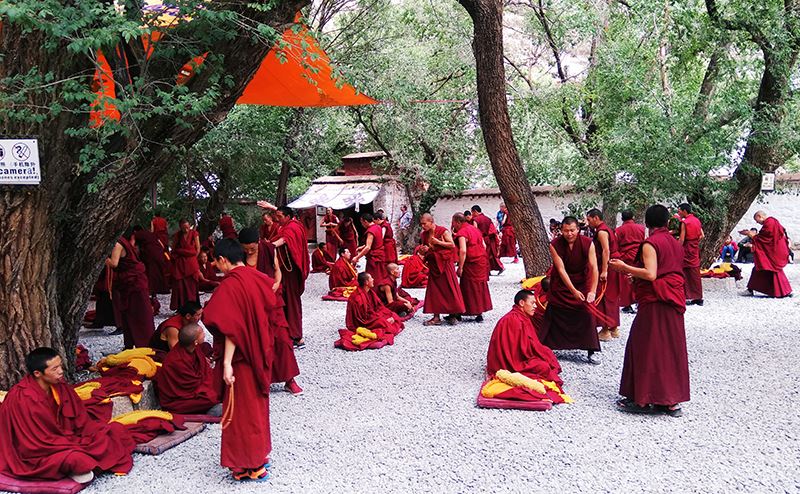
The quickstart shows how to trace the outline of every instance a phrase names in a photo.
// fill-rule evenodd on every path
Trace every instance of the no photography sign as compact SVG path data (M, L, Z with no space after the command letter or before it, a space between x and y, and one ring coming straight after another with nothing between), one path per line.
M0 185L38 185L41 181L40 165L37 139L0 139Z

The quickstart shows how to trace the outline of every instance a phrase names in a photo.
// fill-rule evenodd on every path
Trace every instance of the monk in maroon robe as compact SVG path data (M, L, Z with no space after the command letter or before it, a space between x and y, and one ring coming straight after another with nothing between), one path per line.
M401 317L405 317L415 312L420 301L398 286L400 275L400 266L394 263L389 263L387 266L387 275L383 284L377 287L377 293L384 306Z
M640 247L645 238L646 234L644 225L635 223L633 219L634 216L632 211L626 210L621 213L623 223L615 230L618 245L619 255L619 259L627 264L632 265ZM622 308L622 312L629 313L636 313L632 306L635 301L632 279L620 274L619 304Z
M179 341L179 333L181 328L189 324L196 323L202 319L203 309L199 302L193 301L189 301L178 309L177 313L159 324L152 336L147 346L154 349L165 353L170 351Z
M160 215L160 213L156 213L151 220L151 232L156 235L163 248L164 252L169 252L169 237L167 220Z
M500 242L497 230L492 220L483 214L480 205L475 205L471 207L472 215L472 220L483 235L485 246L487 253L490 271L498 271L498 274L503 272L505 268L500 258L499 252Z
M269 397L272 370L274 337L270 309L276 306L277 300L271 279L256 269L247 268L244 264L244 252L237 240L223 239L214 247L219 270L226 275L205 307L204 321L214 337L215 354L222 356L215 366L215 384L219 383L219 373L227 387L220 390L223 398L223 416L221 450L221 465L230 469L235 480L262 480L270 476L265 467L271 450L269 414Z
M340 246L341 239L337 233L337 229L340 222L338 218L333 212L332 208L326 208L326 214L322 219L320 225L321 227L325 228L325 241L323 249L331 260L332 263L336 257L337 250Z
M311 272L313 273L328 272L333 264L334 259L328 255L325 243L318 243L316 249L312 252L311 259Z
M341 247L346 248L352 255L356 255L358 250L358 235L352 217L345 216L339 224L336 230L339 239Z
M358 287L348 298L345 323L346 329L354 331L359 327L363 327L377 333L380 338L384 334L399 334L405 327L396 314L385 307L374 290L374 280L368 272L363 272L358 274Z
M459 284L465 307L464 315L476 316L475 322L483 322L483 313L492 310L492 301L488 286L489 274L489 262L481 232L475 227L467 222L465 217L458 212L452 218L452 229L455 233L455 241L458 252L458 268L456 273L460 279Z
M757 234L748 230L744 230L739 233L751 237L754 266L747 287L750 293L756 291L765 294L770 297L782 298L791 295L792 289L783 269L787 265L789 257L789 246L785 229L775 217L768 217L764 211L757 211L754 216L755 221L762 226Z
M684 249L684 261L683 268L685 280L685 296L687 301L687 305L703 305L703 295L702 280L700 274L700 255L699 243L704 237L701 221L693 214L691 205L684 203L679 206L678 214L681 218L680 231L679 239Z
M617 406L624 411L639 413L664 413L674 416L681 416L680 403L690 400L688 361L684 323L685 301L683 272L685 251L669 232L667 227L670 216L666 206L654 205L647 209L645 220L649 233L633 266L619 260L611 260L611 268L636 278L635 286L638 303L638 313L632 325L626 348L620 388L620 394L626 398L619 401Z
M264 212L262 215L262 223L259 228L259 235L260 239L272 241L277 239L279 237L277 235L279 227L272 217L272 213L268 212Z
M398 259L397 246L394 237L394 233L390 221L387 220L384 213L379 211L375 216L375 223L379 225L382 229L383 235L383 245L385 256L385 263L397 263Z
M199 286L200 270L197 258L200 251L199 235L196 230L191 229L189 222L182 218L179 223L180 229L173 235L172 251L172 291L170 303L170 309L176 310L188 301L199 301Z
M352 261L355 266L360 258L366 258L366 264L365 271L370 273L378 286L384 283L386 277L385 258L386 260L383 241L383 230L380 225L375 223L373 215L369 213L361 214L361 223L365 230L365 240L364 244Z
M620 338L619 290L620 278L619 273L608 269L610 259L620 258L615 232L603 222L603 213L597 208L587 211L586 222L594 230L593 242L596 254L600 285L605 284L604 292L597 305L598 309L606 316L605 323L601 323L601 330L598 336L600 341L609 341L613 338Z
M200 271L199 290L206 293L211 292L219 285L219 282L216 268L213 262L209 260L207 251L202 249L198 257L198 264Z
M423 288L427 286L429 270L424 261L426 253L427 247L421 246L417 246L414 250L413 254L405 260L402 271L401 286L405 288Z
M89 483L93 478L95 469L122 474L128 473L132 468L135 443L123 425L117 423L107 424L92 420L72 387L63 380L62 358L52 348L36 348L26 358L27 375L11 389L0 407L0 474L32 480L57 480L69 477L80 483Z
M422 324L426 326L437 325L441 324L440 314L450 314L445 320L451 325L456 324L457 316L465 312L464 302L454 265L454 258L455 244L450 230L443 226L436 225L433 216L429 213L425 213L419 218L422 229L421 238L421 244L427 246L425 263L429 268L429 276L423 312L427 314L433 314L431 319Z
M333 290L340 287L355 286L357 283L356 279L357 273L351 262L351 254L349 250L345 248L339 248L339 258L333 264L329 276L329 289Z
M112 289L112 299L117 327L122 330L125 348L146 347L154 331L153 310L149 295L149 287L144 265L139 259L135 246L135 238L131 228L119 238L112 251L110 258L106 260L106 265L114 269L115 273Z
M219 220L218 225L224 239L225 238L236 239L238 235L234 225L232 217L225 212L222 212Z
M87 311L84 322L85 326L91 328L101 328L115 325L115 318L113 305L111 297L113 278L114 274L112 268L104 264L99 277L93 288L93 294L95 297L95 311Z
M536 310L536 299L533 293L527 290L520 290L514 298L514 305L510 311L499 320L491 336L487 356L487 374L493 376L499 370L506 370L523 374L533 379L551 381L560 386L564 383L559 376L561 369L557 359L551 350L540 342L532 323L532 318Z
M515 230L511 221L509 212L505 205L501 203L500 206L500 211L503 212L501 228L501 243L499 257L513 257L512 263L518 263L519 259L517 253L517 246Z
M580 349L588 351L588 361L592 364L600 364L594 353L601 350L594 318L587 305L595 302L598 279L596 252L590 238L580 235L577 218L568 215L561 223L561 235L551 241L550 252L553 262L553 267L550 274L550 285L548 295L548 302L539 341L554 350Z
M164 274L169 269L164 254L164 248L157 236L153 233L144 229L140 226L134 226L134 235L136 239L136 243L141 259L145 266L151 296L158 294L165 294L170 292L169 286L166 278Z
M214 385L212 370L206 357L201 348L205 338L205 332L195 321L181 327L179 334L179 344L175 345L167 354L154 378L160 404L163 409L173 413L188 414L206 414L220 402L218 390ZM211 415L220 415L214 411Z

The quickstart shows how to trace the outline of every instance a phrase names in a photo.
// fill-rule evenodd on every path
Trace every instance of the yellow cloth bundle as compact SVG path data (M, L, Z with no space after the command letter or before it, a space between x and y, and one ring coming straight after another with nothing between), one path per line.
M370 338L363 337L357 334L354 334L351 339L352 343L355 345L359 345L373 341L374 340L368 339Z
M540 283L546 276L538 276L536 277L528 278L521 280L521 288L525 290L533 290L534 286Z
M349 298L349 296L358 288L356 287L348 286L350 287L345 287L342 291L342 296L345 297Z
M134 357L128 362L128 366L136 368L140 376L151 379L155 376L159 366L160 365L147 355L142 357Z
M513 388L505 383L497 379L494 379L489 381L485 384L481 390L481 395L485 398L493 398L498 395Z
M91 396L93 391L101 387L101 383L94 381L89 381L82 384L74 388L76 393L82 401L88 400Z
M129 362L131 359L136 357L151 356L155 355L155 350L147 347L140 347L142 348L137 348L125 350L116 354L109 355L100 361L105 363L109 366L117 366Z
M545 386L540 382L519 373L512 373L507 370L502 369L497 371L496 378L510 386L527 388L540 394L545 394L546 392Z
M112 419L110 422L116 422L125 425L130 425L138 423L141 420L149 418L158 418L168 420L172 420L174 416L170 413L162 410L138 410L124 414Z
M355 330L356 334L364 338L366 338L372 340L377 340L377 334L367 328L363 327L359 327Z

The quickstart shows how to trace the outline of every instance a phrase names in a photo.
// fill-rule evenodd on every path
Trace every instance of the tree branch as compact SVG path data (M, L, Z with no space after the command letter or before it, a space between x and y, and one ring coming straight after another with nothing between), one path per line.
M706 8L710 18L715 25L722 29L730 31L743 32L747 33L754 42L765 52L772 50L772 47L758 24L751 20L744 20L740 19L734 20L724 18L720 13L717 6L716 0L705 0Z

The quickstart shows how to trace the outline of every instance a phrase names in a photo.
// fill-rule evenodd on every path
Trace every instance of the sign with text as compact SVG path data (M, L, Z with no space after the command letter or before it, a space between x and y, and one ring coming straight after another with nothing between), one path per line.
M762 175L762 179L761 190L764 191L775 191L775 173L765 173Z
M38 185L41 181L40 165L37 139L0 139L0 185Z

